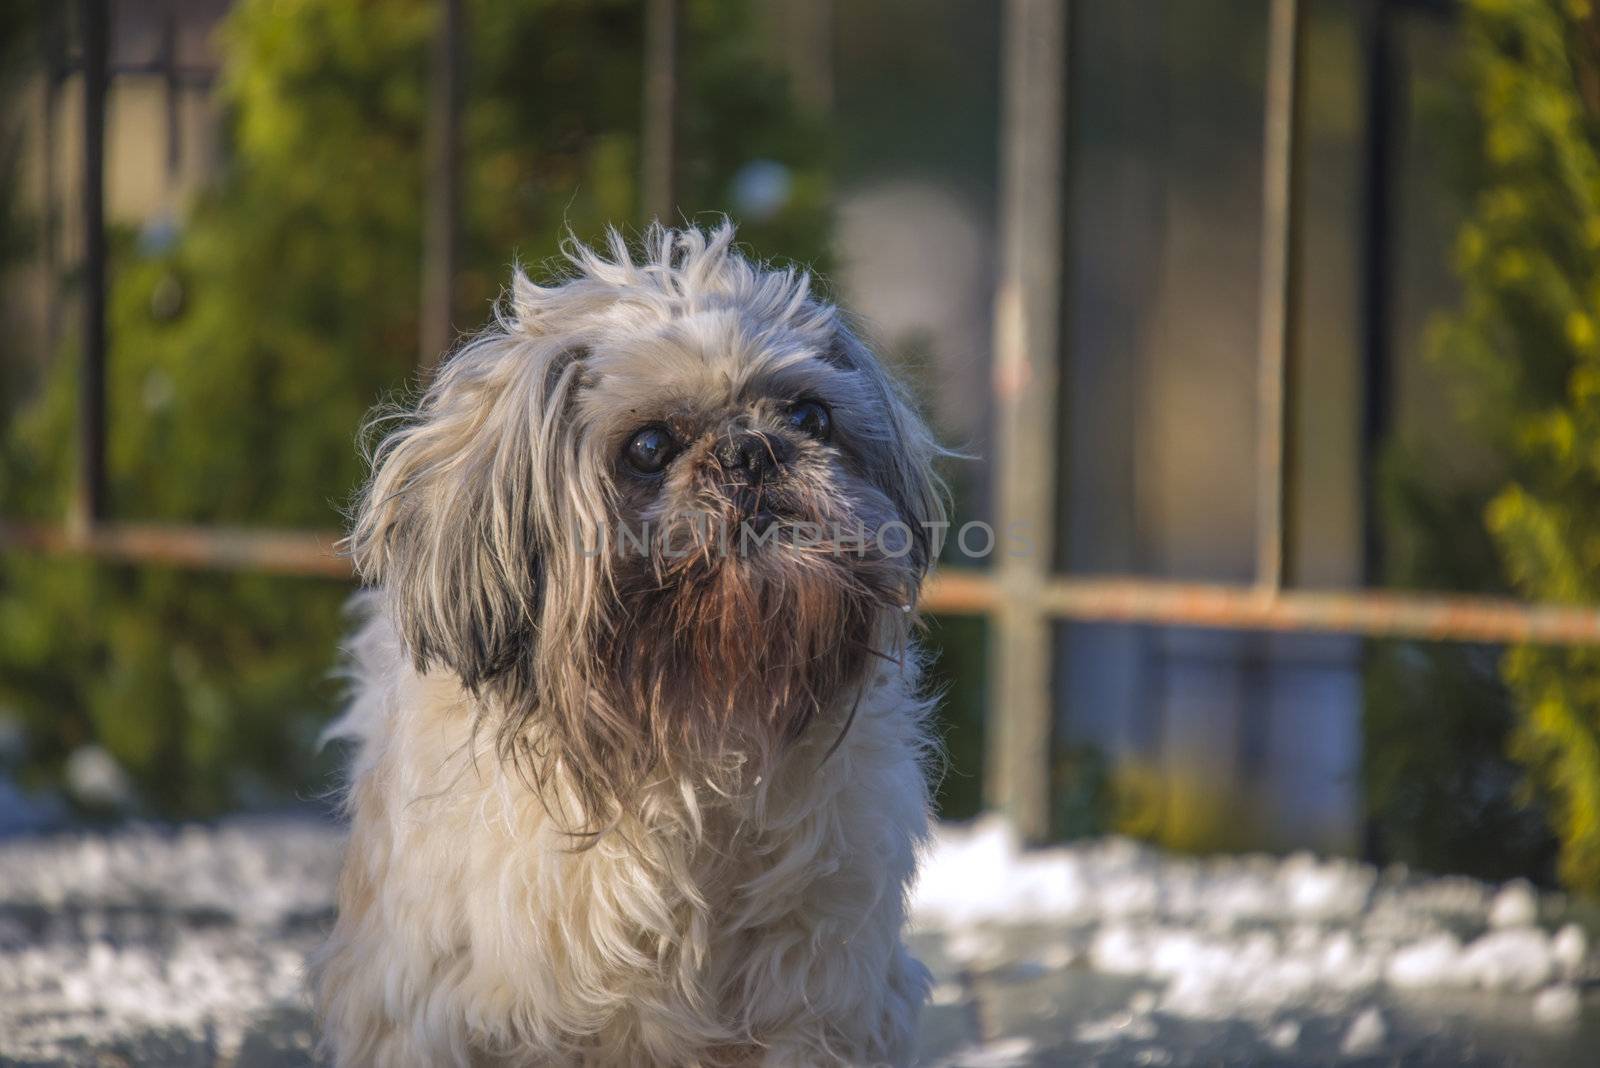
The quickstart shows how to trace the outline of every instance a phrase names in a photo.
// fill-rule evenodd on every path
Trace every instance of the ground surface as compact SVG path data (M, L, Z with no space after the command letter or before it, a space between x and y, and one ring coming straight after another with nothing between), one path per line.
M1190 860L1115 840L1020 854L1002 824L987 822L943 831L918 892L916 947L938 977L922 1035L922 1064L955 1066L1062 1064L1139 1065L1292 1064L1593 1065L1600 1042L1600 966L1583 915L1560 898L1462 880L1429 880L1311 857ZM326 826L282 821L235 821L220 826L0 841L0 1065L134 1065L276 1068L314 1064L302 977L303 956L327 925L340 837Z

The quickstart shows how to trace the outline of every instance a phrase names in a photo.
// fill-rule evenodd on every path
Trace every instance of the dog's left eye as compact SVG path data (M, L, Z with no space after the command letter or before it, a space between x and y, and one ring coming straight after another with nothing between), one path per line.
M790 427L821 441L828 441L832 427L831 413L823 402L810 399L805 399L795 402L788 407L786 419Z
M676 443L669 430L660 426L648 426L639 431L628 441L623 453L629 465L642 474L654 474L662 471L676 452Z

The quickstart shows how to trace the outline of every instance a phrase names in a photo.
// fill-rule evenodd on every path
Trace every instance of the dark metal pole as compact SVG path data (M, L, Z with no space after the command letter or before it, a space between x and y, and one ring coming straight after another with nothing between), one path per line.
M178 74L177 35L177 15L172 4L172 0L168 0L162 28L161 53L160 63L162 68L167 129L167 152L166 156L168 191L172 191L176 186L182 159L182 128L180 110L180 86Z
M82 207L84 235L82 349L80 369L78 427L78 479L69 522L75 533L86 537L105 513L105 371L107 344L106 313L106 247L104 217L104 125L107 88L107 0L80 0L83 84L83 150Z
M58 127L65 47L62 42L62 21L60 9L41 1L40 11L44 82L40 123L41 189L41 209L39 213L39 238L45 279L44 284L45 317L44 330L45 352L53 355L59 351L61 288L60 210L58 199L60 188L57 172Z
M1390 348L1392 267L1391 256L1392 205L1392 161L1396 116L1404 113L1403 87L1396 75L1392 25L1383 3L1374 3L1368 14L1366 157L1364 182L1365 230L1362 249L1364 370L1361 451L1363 495L1362 539L1364 577L1368 585L1382 585L1385 568L1378 482L1380 453L1390 428L1392 401Z
M419 367L430 369L452 345L454 328L454 286L458 270L460 239L460 137L465 19L462 0L440 0L434 43L428 119L421 301L419 325Z
M645 67L642 108L641 154L641 212L646 223L657 219L670 223L677 208L675 176L677 91L678 87L678 0L647 0L645 32Z

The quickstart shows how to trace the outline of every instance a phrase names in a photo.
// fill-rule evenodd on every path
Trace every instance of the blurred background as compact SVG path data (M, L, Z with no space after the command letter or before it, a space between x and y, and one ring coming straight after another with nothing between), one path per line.
M945 440L974 458L949 465L959 522L1025 523L1039 551L1021 560L954 544L927 602L949 767L938 792L945 817L1003 808L1032 840L1123 833L1186 851L1304 848L1434 871L1598 891L1600 886L1600 22L1587 0L1075 0L809 0L120 0L0 5L0 831L324 807L332 765L315 740L342 700L336 660L351 582L330 547L360 476L356 428L375 401L410 396L451 339L484 323L514 260L540 272L566 234L731 215L752 254L810 266L909 379Z

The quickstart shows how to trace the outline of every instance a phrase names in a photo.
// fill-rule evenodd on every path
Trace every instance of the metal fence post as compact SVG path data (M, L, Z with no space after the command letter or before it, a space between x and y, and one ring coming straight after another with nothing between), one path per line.
M1406 81L1401 70L1392 13L1385 4L1375 4L1365 12L1364 41L1366 111L1363 189L1365 215L1361 249L1363 356L1363 385L1361 439L1362 571L1367 585L1382 586L1385 576L1384 527L1377 476L1380 454L1391 429L1394 385L1390 350L1396 276L1392 242L1396 205L1394 164L1400 124L1407 110Z
M1287 514L1285 481L1290 437L1287 421L1288 368L1296 294L1297 157L1299 152L1301 14L1298 0L1272 0L1269 12L1263 156L1262 219L1258 340L1256 584L1263 593L1274 594L1284 586Z
M106 417L105 372L107 341L106 316L106 242L104 220L104 140L108 58L107 0L79 0L83 81L83 166L81 199L84 233L81 358L78 391L78 437L77 482L67 525L76 538L87 538L105 511L105 435Z
M640 205L645 223L658 219L669 224L676 210L676 121L678 82L678 38L679 0L647 0L645 25L642 124L640 143L641 167Z
M1003 16L1001 151L1000 268L996 291L994 380L997 434L997 516L1002 532L1023 531L1031 543L1030 553L997 555L995 565L1000 594L992 622L986 788L989 804L1006 812L1026 839L1039 840L1049 833L1053 638L1051 619L1038 597L1049 582L1053 556L1057 437L1056 419L1064 240L1064 144L1066 116L1067 4L1062 0L1007 0Z

